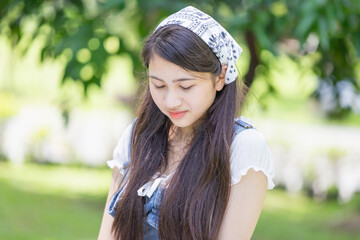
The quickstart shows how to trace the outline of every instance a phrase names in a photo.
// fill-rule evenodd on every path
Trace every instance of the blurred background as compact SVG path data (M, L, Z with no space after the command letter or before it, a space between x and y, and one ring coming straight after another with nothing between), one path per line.
M139 57L143 40L164 17L188 5L192 5L211 15L227 29L244 49L237 64L242 77L249 89L242 116L251 119L257 128L264 133L273 152L276 166L276 189L268 192L264 207L253 237L258 240L283 239L360 239L360 0L263 0L210 0L196 1L144 0L25 0L1 0L0 5L0 239L96 239L98 233L112 171L106 166L106 160L112 159L112 151L124 128L132 121L141 81L145 71Z

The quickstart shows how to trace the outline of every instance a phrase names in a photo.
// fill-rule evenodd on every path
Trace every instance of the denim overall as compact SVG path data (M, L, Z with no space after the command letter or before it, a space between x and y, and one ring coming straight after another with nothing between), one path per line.
M143 238L145 240L159 240L158 231L158 224L160 208L164 192L162 188L158 187L153 193L150 198L148 197L142 197L144 202L145 216L144 220L143 233L144 233ZM115 216L116 206L117 203L121 197L121 194L124 188L125 187L121 187L112 198L108 209L108 213L114 217ZM253 126L243 121L239 119L235 119L233 139L237 134L246 129L253 128ZM123 164L124 169L126 169L130 162L130 156L128 156L129 161ZM130 149L130 143L129 145L129 151Z

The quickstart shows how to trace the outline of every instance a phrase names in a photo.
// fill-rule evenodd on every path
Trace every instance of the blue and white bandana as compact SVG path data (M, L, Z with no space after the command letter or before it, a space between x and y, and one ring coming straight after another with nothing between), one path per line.
M206 14L194 7L188 6L173 14L169 16L160 23L155 30L155 31L160 27L173 24L182 26L190 30L196 34L210 47L217 57L222 65L226 65L228 66L225 77L225 84L228 84L236 80L238 73L235 64L237 60L242 52L242 49L227 31L215 20L210 16Z

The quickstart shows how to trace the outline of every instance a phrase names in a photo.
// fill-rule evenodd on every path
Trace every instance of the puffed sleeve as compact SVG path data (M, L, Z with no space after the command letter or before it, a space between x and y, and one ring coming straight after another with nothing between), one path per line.
M265 136L256 129L246 129L236 135L231 145L230 153L231 152L230 158L231 170L231 186L237 183L241 180L242 176L246 175L250 168L256 171L262 171L267 178L268 189L272 189L275 185L273 181L275 174L275 170L273 158L271 151L267 143Z
M129 157L130 145L130 140L132 128L132 124L130 124L124 131L117 144L113 152L113 159L107 161L107 165L111 168L118 167L121 174L124 174L124 169L129 161L130 161Z

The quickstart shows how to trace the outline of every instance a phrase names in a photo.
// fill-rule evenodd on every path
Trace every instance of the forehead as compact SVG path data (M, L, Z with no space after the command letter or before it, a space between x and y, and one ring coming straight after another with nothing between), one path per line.
M209 79L211 79L212 75L213 74L209 73L197 72L185 69L181 67L180 66L168 61L161 57L155 54L154 55L150 60L149 63L149 75L155 76L161 79L168 80L183 78Z
M188 74L188 71L187 71L181 67L173 63L168 61L161 57L155 54L154 55L150 60L149 65L149 71L150 73L165 74L171 74L169 73L178 74Z

